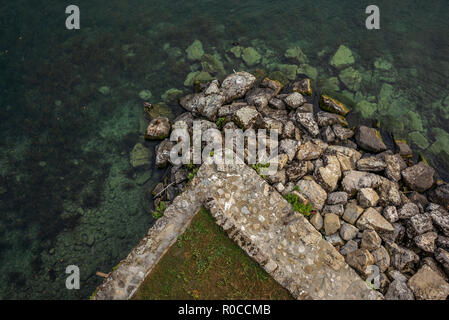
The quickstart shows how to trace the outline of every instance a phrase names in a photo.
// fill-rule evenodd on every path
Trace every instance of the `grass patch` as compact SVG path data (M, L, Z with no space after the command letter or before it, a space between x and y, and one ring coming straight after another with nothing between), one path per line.
M185 232L162 258L137 291L133 299L179 299L183 300L202 299L222 299L226 300L239 299L293 299L288 291L282 287L274 280L269 275L239 247L231 241L221 228L215 223L211 215L203 208L198 212Z
M315 213L312 206L310 202L306 203L300 200L300 199L297 195L293 193L289 193L289 194L284 195L284 197L292 206L294 211L296 211L300 213L306 217L308 217ZM298 190L299 192L299 186L298 188L297 192Z

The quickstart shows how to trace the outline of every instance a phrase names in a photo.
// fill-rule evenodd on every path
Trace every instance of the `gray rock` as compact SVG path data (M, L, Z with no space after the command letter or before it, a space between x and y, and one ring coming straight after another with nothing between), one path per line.
M344 177L341 183L344 191L350 194L354 195L362 188L375 188L379 186L381 182L381 177L375 174L366 172L350 170L351 171L344 172Z
M359 126L356 130L355 137L357 144L363 149L367 151L376 153L381 152L387 149L379 133L376 129L363 126Z
M439 236L438 237L436 240L436 244L437 246L442 248L446 250L449 250L449 237Z
M381 246L380 247L372 251L371 252L373 256L375 259L375 263L379 268L381 272L385 272L390 266L391 262L390 256L388 252L385 247Z
M313 104L307 103L306 103L301 106L297 108L297 112L308 113L313 113Z
M292 161L291 163L286 166L286 174L287 176L289 181L296 182L307 174L308 170L308 163L305 161Z
M433 190L429 193L429 199L433 202L439 204L448 210L449 210L449 184L444 184L439 186Z
M152 140L160 140L164 139L169 136L171 127L169 119L165 117L157 117L153 119L152 119L149 124L146 130L145 137L145 139Z
M316 114L317 122L320 127L331 126L335 124L347 125L343 117L336 114L321 111Z
M367 229L369 230L364 230L362 235L361 248L364 248L368 250L368 251L372 251L379 248L381 246L382 240L378 234L373 230Z
M162 168L166 167L170 159L170 152L174 145L169 139L164 139L161 143L157 145L155 150L156 154L156 167L158 168Z
M351 201L346 205L345 210L343 216L343 220L351 224L354 224L363 212L363 208L359 207L355 201Z
M419 256L414 252L408 249L401 247L395 243L387 242L387 248L391 255L391 262L393 267L402 272L413 272L419 261Z
M416 215L420 213L418 208L417 205L412 202L410 202L405 204L399 209L398 214L399 219L407 219Z
M363 208L373 207L376 206L379 199L379 197L375 190L371 188L363 188L359 190L357 199L359 203L359 205Z
M320 132L321 136L325 142L330 143L335 141L336 137L335 133L334 132L331 127L328 126L320 128Z
M441 269L438 263L434 258L430 257L424 257L422 261L423 265L427 265L438 274L446 281L448 281L448 277L445 272Z
M419 163L406 169L401 172L403 180L407 186L413 190L420 192L424 192L433 186L434 180L433 175L434 177L435 170L423 162Z
M356 227L348 223L342 223L340 230L340 235L343 240L348 241L354 239L359 231Z
M349 253L354 251L358 249L358 244L357 242L353 240L348 240L345 245L341 247L340 252L343 256L345 256Z
M347 203L348 199L348 194L345 192L339 191L341 192L334 192L329 194L326 203L330 205L345 204Z
M325 95L322 95L320 101L320 107L324 110L341 115L342 116L346 116L350 111L351 110L340 102Z
M305 113L297 112L296 115L296 120L299 125L303 128L313 137L314 137L318 136L320 132L319 129L318 125L314 119L313 113Z
M320 213L319 212L315 212L317 213L313 214L309 221L317 230L321 230L323 228L324 222L324 221Z
M388 275L390 279L399 281L400 282L407 282L408 280L408 278L400 272L399 271L394 269L390 269L388 272Z
M340 228L341 224L338 215L331 213L329 213L324 216L324 225L325 235L329 236L337 232Z
M336 137L340 140L344 140L352 138L354 136L354 132L352 130L345 128L340 124L334 124L333 126L332 124L332 129L335 134Z
M341 204L337 205L325 205L322 210L323 214L329 213L333 213L341 217L343 215L344 211L344 206Z
M449 274L449 252L441 248L438 248L435 252L435 258L444 268L447 274L448 272Z
M359 229L363 230L368 229L374 229L375 231L388 232L393 232L394 228L378 211L372 208L367 208L363 213L357 221L356 225Z
M298 141L299 141L301 137L299 131L299 130L292 121L287 121L284 126L283 137L286 138L294 139Z
M388 221L391 223L393 223L399 220L399 215L398 215L396 207L392 206L386 206L383 211L383 215L386 219Z
M398 155L400 154L396 154L394 155L386 155L384 159L386 166L385 170L385 174L387 178L396 182L398 182L401 178L401 161L403 162L402 158Z
M283 168L282 170L277 170L275 174L267 175L266 178L269 183L273 185L275 184L282 183L284 186L287 180L286 176L286 172Z
M414 234L419 235L433 230L433 226L431 217L427 214L416 214L416 215L410 218L408 222L408 224L412 229Z
M411 149L405 141L397 140L395 140L395 144L399 155L406 158L412 157L412 151Z
M368 250L364 249L358 249L351 252L347 253L345 259L348 264L359 272L364 275L367 275L367 267L375 264L375 260L373 256Z
M304 179L300 180L297 184L300 188L300 192L308 198L316 210L320 210L322 209L327 198L327 194L310 176L306 176Z
M447 236L449 236L449 215L444 215L441 211L437 210L434 210L429 213L434 224Z
M367 171L376 172L383 171L386 167L386 163L377 157L373 156L369 157L363 158L357 161L357 169L361 171Z
M308 160L314 160L320 157L327 146L325 143L320 140L316 139L310 141L308 141L302 144L299 148L297 154L297 159L301 161Z
M307 102L307 101L303 96L303 95L297 92L296 92L289 94L284 100L285 103L292 108L295 109L301 106Z
M298 143L296 140L290 139L284 139L280 141L280 144L279 149L281 153L285 153L289 157L289 161L292 161L295 157L298 147Z
M385 295L385 299L388 300L414 300L414 296L413 293L405 282L394 280L390 285Z
M256 128L261 123L262 119L262 118L261 114L257 111L255 107L251 106L247 106L240 109L235 113L234 117L234 121L245 130L251 128Z
M341 246L345 243L344 242L340 237L338 233L333 234L328 236L325 236L326 241L328 241L331 245L336 246Z
M435 251L435 241L438 236L439 235L435 232L429 232L422 234L415 237L414 240L415 244L421 249L427 252L432 253Z
M424 265L418 272L409 279L408 284L417 300L445 300L449 293L449 284L441 277L427 265Z
M280 110L285 110L287 108L284 102L280 99L276 98L273 98L269 100L269 106L275 109Z
M378 205L383 206L398 206L402 204L402 197L399 188L398 184L383 177L380 177L380 182L376 191L378 192L379 196L379 200Z
M405 227L401 224L401 223L397 222L396 223L392 223L394 230L393 232L378 232L378 233L385 242L389 241L392 242L401 242L405 235L406 231Z
M336 156L325 156L324 159L325 166L317 168L315 172L315 176L316 180L327 192L331 192L335 190L337 186L339 180L341 176L340 164Z
M221 88L223 94L225 98L224 102L227 103L231 102L233 100L244 97L248 90L252 88L256 80L254 76L249 73L245 72L237 72L226 77L222 83Z

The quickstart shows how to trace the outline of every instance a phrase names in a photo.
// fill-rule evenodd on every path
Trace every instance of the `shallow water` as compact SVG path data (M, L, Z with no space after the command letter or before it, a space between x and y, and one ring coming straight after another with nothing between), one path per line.
M15 1L0 5L1 124L0 161L0 298L88 298L102 279L94 274L98 271L108 273L135 246L151 224L151 190L165 172L150 165L147 171L133 169L129 162L129 154L135 144L141 142L152 150L155 144L141 141L146 121L139 92L149 90L152 95L148 102L158 103L166 90L176 88L187 92L193 88L183 85L189 72L201 70L201 63L186 60L185 49L196 39L201 41L205 53L212 54L223 63L223 69L212 68L212 73L217 76L237 70L264 69L269 73L294 62L283 56L288 47L300 46L309 61L299 72L315 78L315 85L337 95L353 106L352 123L380 121L383 128L406 140L436 168L440 176L448 181L449 163L449 10L446 0L434 0L431 5L418 1L377 1L381 14L381 30L366 30L365 25L367 3L353 0L339 1L170 1L78 1L81 13L81 30L65 30L65 5L55 1ZM349 47L355 58L355 76L360 82L346 84L327 80L342 73L329 65L329 60L341 44ZM228 50L238 46L255 48L262 56L259 63L249 67ZM81 272L81 290L65 289L65 267L71 264L79 265ZM173 116L182 112L176 104L168 103Z

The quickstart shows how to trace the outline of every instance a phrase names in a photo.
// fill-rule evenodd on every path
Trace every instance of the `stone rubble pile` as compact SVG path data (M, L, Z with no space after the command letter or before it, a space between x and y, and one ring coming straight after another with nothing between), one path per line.
M404 141L395 141L394 151L388 148L378 130L361 125L352 130L344 118L351 110L338 101L326 95L320 95L320 110L314 105L310 79L300 79L286 86L267 78L259 80L247 72L237 72L228 76L221 82L214 80L202 86L202 92L189 94L180 99L180 104L187 111L173 121L170 129L185 128L192 134L194 120L201 119L202 128L276 129L280 138L279 147L279 167L276 174L263 177L282 195L293 193L306 203L311 203L314 210L309 218L310 223L344 256L346 261L364 280L373 272L371 266L376 266L380 273L380 291L389 299L446 299L449 294L449 184L434 179L435 170L422 161L414 164L411 150ZM166 138L156 148L156 165L160 168L170 165L170 179L165 184L160 183L153 192L156 206L161 200L171 201L186 187L191 169L185 166L173 166L170 162L169 152L175 143ZM148 138L166 137L168 119L158 119L150 123L147 133Z

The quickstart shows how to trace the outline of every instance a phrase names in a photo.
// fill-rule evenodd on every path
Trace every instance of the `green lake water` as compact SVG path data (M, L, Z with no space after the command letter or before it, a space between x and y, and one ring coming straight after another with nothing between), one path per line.
M77 1L81 14L81 30L65 29L65 3L58 1L18 1L0 3L0 134L0 299L87 299L102 279L94 274L98 271L108 273L135 246L151 225L152 189L165 173L150 164L145 169L133 169L128 157L135 144L140 142L153 151L156 143L142 141L146 122L142 102L165 103L160 111L172 118L182 112L176 101L178 91L189 92L193 90L188 80L215 76L219 78L233 70L272 74L278 70L291 79L303 73L312 78L314 87L339 97L352 106L351 122L372 124L378 122L396 138L404 139L436 169L440 178L449 179L449 8L447 0L421 1L375 1L380 10L381 30L365 29L365 8L372 3L358 0L250 1L137 1ZM355 60L351 67L338 70L330 65L330 59L341 45L350 49ZM67 291L65 268L71 264L79 266L81 273L81 289ZM188 60L186 50L196 40L200 41L204 55L200 60ZM143 99L138 95L144 91L148 95Z

